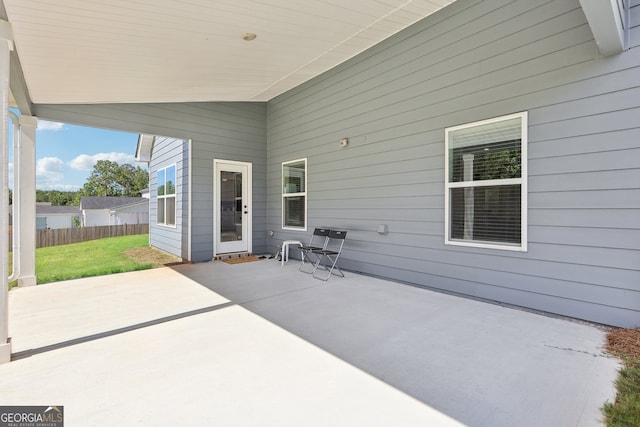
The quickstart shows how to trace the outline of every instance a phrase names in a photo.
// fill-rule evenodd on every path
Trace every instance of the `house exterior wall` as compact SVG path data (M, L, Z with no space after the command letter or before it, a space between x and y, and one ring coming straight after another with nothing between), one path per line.
M253 254L265 253L266 247L266 105L262 103L241 103L237 104L218 104L216 117L219 121L210 124L217 127L207 138L201 138L192 144L192 181L194 185L192 195L192 215L193 219L192 236L192 255L195 260L210 260L213 255L213 175L213 160L217 159L252 163L252 230Z
M114 215L114 225L121 225L144 224L149 224L149 212L119 212Z
M108 209L83 209L83 221L82 226L88 227L97 226L102 226L113 225L111 221L111 216Z
M157 137L154 144L154 150L149 166L149 178L150 200L149 205L150 245L156 247L174 255L187 259L188 241L183 238L182 228L188 228L188 173L189 163L184 161L186 153L189 149L189 143L181 139L162 137ZM176 226L166 226L157 223L158 170L172 165L176 165Z
M636 47L640 46L640 0L630 0L629 27L630 27L629 34L629 47Z
M213 255L213 201L212 162L213 158L254 162L254 252L274 251L283 239L307 240L314 226L327 226L349 230L340 264L347 269L450 292L614 325L637 326L640 313L640 125L640 93L637 85L640 72L640 0L630 0L628 51L606 58L600 55L578 0L547 2L492 0L460 0L343 64L265 104L240 103L84 105L34 105L34 114L43 119L191 139L192 261L205 261ZM448 127L523 111L528 111L528 251L520 252L444 245L444 130ZM308 232L284 231L281 226L281 162L307 158L308 178ZM388 235L376 233L379 224L388 225ZM338 141L348 136L349 147L340 149ZM274 238L267 238L267 229L275 232Z
M52 229L56 229L73 228L74 226L72 221L74 217L79 218L80 215L72 215L74 216L59 214L44 214L42 215L36 215L36 219L37 223L42 224L46 224L46 226L42 226L41 229L48 228Z
M131 206L117 208L111 210L114 212L113 217L113 221L114 225L135 224L149 224L149 203L146 204L142 204Z
M166 135L189 140L191 145L190 159L192 175L190 191L193 199L191 206L191 258L184 258L194 262L211 260L213 256L213 159L253 162L253 225L253 253L263 253L266 249L266 103L220 103L145 104L65 105L38 104L33 107L34 114L41 119L157 135ZM182 234L189 234L189 227L183 227ZM184 246L181 253L189 254Z
M272 252L283 239L306 240L315 225L349 230L340 264L348 269L454 293L615 325L636 326L640 323L640 106L639 0L633 0L630 40L632 49L605 59L599 53L578 0L546 2L491 0L461 0L328 72L268 102L268 228L277 232L269 243ZM519 252L444 245L444 128L528 110L528 252ZM281 162L308 158L308 232L284 231L281 225ZM378 224L388 225L388 235L377 234ZM349 148L339 148L340 138L349 137Z

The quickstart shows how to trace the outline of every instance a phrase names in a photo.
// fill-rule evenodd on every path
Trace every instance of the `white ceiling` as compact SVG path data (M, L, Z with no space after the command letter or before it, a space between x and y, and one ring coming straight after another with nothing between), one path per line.
M456 0L3 0L13 30L15 44L31 99L35 103L177 102L200 101L266 101L337 65ZM249 43L240 38L245 32L257 33L257 38Z

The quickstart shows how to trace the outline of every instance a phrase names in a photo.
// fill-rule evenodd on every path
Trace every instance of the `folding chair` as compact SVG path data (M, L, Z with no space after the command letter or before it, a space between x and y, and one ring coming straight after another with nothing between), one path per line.
M301 263L299 267L299 271L310 274L314 273L315 269L315 261L317 261L317 256L313 255L313 251L326 249L326 247L330 230L326 228L315 228L308 244L300 246L299 249L301 253ZM311 271L307 271L303 268L305 264L305 255L309 262L314 267ZM312 261L311 255L312 255L316 258Z
M320 280L327 281L336 270L340 277L344 277L344 274L337 265L338 260L342 251L347 232L345 231L330 230L325 248L311 251L317 258L313 273L313 277ZM319 266L321 271L327 271L327 275L325 277L318 274Z

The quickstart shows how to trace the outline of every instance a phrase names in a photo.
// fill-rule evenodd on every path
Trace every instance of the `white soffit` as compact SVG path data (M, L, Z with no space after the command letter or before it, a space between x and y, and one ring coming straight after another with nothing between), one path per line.
M622 52L624 48L624 9L623 0L579 0L600 51L604 56L608 56Z
M9 20L13 26L15 43L31 98L34 103L180 102L199 101L266 101L339 64L456 0L90 0L3 0ZM248 32L257 34L257 38L249 43L240 36Z
M135 157L136 161L149 163L151 159L151 155L155 139L155 135L144 134L140 134L138 140L137 144Z

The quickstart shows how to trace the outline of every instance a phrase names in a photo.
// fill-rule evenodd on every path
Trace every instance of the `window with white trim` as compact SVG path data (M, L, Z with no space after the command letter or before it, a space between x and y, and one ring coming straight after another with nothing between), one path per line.
M176 226L176 165L157 170L157 224L169 226Z
M527 112L514 114L453 127L445 128L445 244L527 251L527 220Z
M282 163L282 228L306 230L307 214L307 189L306 185L307 165L307 158Z

